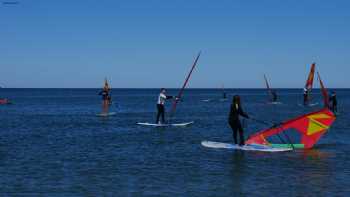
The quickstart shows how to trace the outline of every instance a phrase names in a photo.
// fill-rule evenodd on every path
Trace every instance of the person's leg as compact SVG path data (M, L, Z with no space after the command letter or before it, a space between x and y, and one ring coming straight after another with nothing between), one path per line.
M107 114L108 112L108 102L105 98L103 101L103 113Z
M161 109L162 119L162 124L166 123L165 122L165 110L164 105L161 105Z
M230 123L230 127L231 127L233 133L231 134L233 134L233 138L234 144L237 144L237 127L233 124Z
M244 132L242 127L240 123L238 126L238 128L240 139L240 145L244 145L244 136L243 132Z
M337 105L334 105L333 109L334 107L334 112L337 113Z
M157 116L156 120L156 124L160 123L159 122L159 120L161 113L161 108L159 104L157 104L157 114L156 118Z

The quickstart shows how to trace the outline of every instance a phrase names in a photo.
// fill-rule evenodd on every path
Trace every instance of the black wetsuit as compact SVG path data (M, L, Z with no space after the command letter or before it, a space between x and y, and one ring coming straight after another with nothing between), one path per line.
M308 93L306 90L303 95L303 104L306 105L308 104Z
M331 109L335 114L337 111L337 98L335 94L332 94L330 98L329 99L330 103L331 101Z
M231 126L233 133L233 139L235 144L237 144L237 131L239 132L240 140L239 144L242 145L244 145L244 137L243 132L244 132L240 121L239 116L242 116L246 118L250 118L249 117L242 109L241 106L232 104L231 107L229 117L229 125Z
M272 102L277 102L277 97L278 99L276 92L272 92Z

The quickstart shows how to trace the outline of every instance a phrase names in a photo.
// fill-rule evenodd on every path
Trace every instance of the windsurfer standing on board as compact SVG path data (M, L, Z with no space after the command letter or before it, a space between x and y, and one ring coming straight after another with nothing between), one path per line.
M240 96L236 95L233 98L230 110L229 117L229 124L233 132L233 139L235 144L237 144L237 131L239 132L240 140L239 144L240 146L244 145L244 132L240 121L239 116L242 116L249 119L249 117L242 109L240 100Z
M157 111L156 124L164 124L165 122L165 106L164 108L165 102L166 100L171 99L174 97L172 96L168 96L167 97L165 88L161 88L160 93L158 97L157 106ZM161 123L159 120L161 116L162 120Z
M227 99L227 95L226 92L223 92L223 99Z
M277 98L278 99L276 91L272 90L271 92L272 96L272 102L277 102Z
M304 105L308 105L308 89L306 88L304 88L303 95L303 103Z
M333 112L336 113L337 113L337 99L335 91L332 91L331 95L329 99L330 103L331 103L331 107L330 107Z
M102 113L103 113L107 114L108 112L108 107L111 101L110 90L109 84L108 83L106 79L105 82L104 86L102 90L99 94L100 95L102 95Z

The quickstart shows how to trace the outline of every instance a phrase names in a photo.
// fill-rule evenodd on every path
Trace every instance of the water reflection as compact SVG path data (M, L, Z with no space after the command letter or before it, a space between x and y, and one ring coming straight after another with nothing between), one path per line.
M230 163L232 167L230 173L231 178L232 176L232 186L233 194L237 194L235 195L241 194L239 195L244 194L244 186L245 178L247 175L248 168L247 161L245 153L245 151L234 151L231 157L230 158L229 163Z

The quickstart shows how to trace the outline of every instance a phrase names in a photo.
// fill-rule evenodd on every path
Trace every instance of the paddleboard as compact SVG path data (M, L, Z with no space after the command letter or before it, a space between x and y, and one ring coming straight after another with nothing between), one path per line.
M320 103L316 102L318 103L311 103L306 105L302 104L298 104L299 106L303 106L310 107L316 106Z
M282 104L282 102L270 102L267 104L278 105Z
M171 126L176 127L182 127L190 125L194 123L193 121L191 122L181 123L165 124L156 124L150 123L144 122L146 123L139 122L135 124L143 126L160 127L167 127Z
M103 117L113 116L116 115L116 112L111 112L107 113L100 113L96 114L96 116Z
M253 151L272 152L281 152L294 150L291 148L278 148L265 145L251 144L241 146L234 144L217 142L207 141L202 141L201 144L202 146L210 148L232 149L235 150Z
M318 105L318 103L311 103L307 105L310 106L312 106L310 107Z
M227 97L226 99L222 98L223 99L219 99L219 101L223 102L228 101Z

